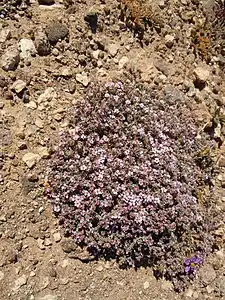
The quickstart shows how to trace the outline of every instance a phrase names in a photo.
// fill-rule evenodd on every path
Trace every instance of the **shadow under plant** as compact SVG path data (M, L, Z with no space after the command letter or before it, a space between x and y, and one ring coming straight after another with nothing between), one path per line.
M81 246L85 246L95 258L116 259L121 267L153 266L156 276L164 276L173 281L176 290L182 290L190 279L194 277L198 269L213 247L213 218L208 209L207 199L199 201L199 190L208 189L212 178L212 166L210 161L204 165L200 154L205 149L213 150L217 145L203 132L199 134L198 129L185 102L184 96L172 88L168 88L161 94L155 89L149 89L129 83L115 82L104 84L92 83L83 98L78 99L70 114L70 127L60 133L60 141L57 151L54 153L48 173L48 187L46 191L52 202L54 212L58 217L67 234L73 237L74 241Z

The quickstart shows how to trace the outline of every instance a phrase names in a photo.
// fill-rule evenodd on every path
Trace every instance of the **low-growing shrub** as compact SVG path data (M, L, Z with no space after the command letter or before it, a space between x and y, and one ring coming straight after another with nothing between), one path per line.
M198 162L200 150L214 146L203 133L200 137L197 128L185 103L184 97L172 89L168 89L160 95L156 90L149 90L144 87L126 83L117 82L105 84L92 84L83 98L78 99L70 114L70 128L61 132L59 146L52 159L48 177L49 188L47 192L52 201L54 213L58 216L67 234L71 235L77 244L87 247L91 254L96 257L115 258L123 266L132 266L149 265L154 267L156 274L166 276L174 281L183 280L193 273L210 249L212 242L210 231L210 224L206 208L198 203L198 190L200 183L203 187L210 179L211 173Z

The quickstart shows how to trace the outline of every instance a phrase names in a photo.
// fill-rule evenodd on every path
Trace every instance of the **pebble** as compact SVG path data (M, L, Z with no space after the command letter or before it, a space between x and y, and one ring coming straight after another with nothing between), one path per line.
M15 284L13 290L15 291L19 290L22 286L26 285L27 281L27 279L26 275L22 275L22 276L18 278L15 282Z
M28 102L30 103L25 103L25 106L28 108L33 109L33 110L37 108L37 104L33 101Z
M173 46L175 38L173 35L169 35L169 34L165 36L165 45L169 48L171 48Z
M37 154L30 152L29 152L25 154L24 155L22 158L23 162L29 167L27 168L33 168L40 159L41 157Z
M76 74L76 78L77 82L81 83L83 86L87 87L89 83L89 80L87 74L83 73L84 74Z
M46 102L50 102L54 98L56 97L56 93L54 89L55 88L49 87L48 87L38 98L37 102L40 104Z
M33 271L30 272L30 277L35 277L36 275L37 274Z
M115 57L118 52L119 48L119 46L117 44L113 43L111 44L109 44L107 48L107 50L111 57Z
M206 82L208 79L210 75L209 71L206 68L198 67L194 69L193 73L195 77L195 80L199 83L206 83Z
M38 237L37 244L38 242L38 246L41 250L45 250L44 241L45 240L43 240L39 238Z
M47 147L41 147L38 149L38 153L42 159L47 159L51 157L51 154Z
M63 240L61 243L62 250L67 253L69 253L76 250L77 248L76 244L71 240Z
M18 50L14 47L13 47L9 49L2 55L1 60L1 66L3 70L8 71L12 71L16 69L20 61L20 54Z
M50 43L55 44L61 39L61 40L65 38L69 33L67 26L59 22L53 22L46 27L45 32Z
M19 44L20 54L20 58L26 59L31 57L32 56L36 55L37 51L35 47L34 42L30 39L24 38L20 40Z
M52 244L51 240L49 239L45 239L44 245L47 246L51 246Z
M216 277L216 273L212 266L210 265L206 265L202 267L199 271L199 276L201 279L201 281L205 287L206 286L208 285L214 281Z
M53 234L53 238L55 242L60 242L61 240L61 236L60 232L57 232Z
M144 281L143 287L145 290L149 288L150 286L150 284L147 280L145 283Z
M49 55L51 51L51 47L47 37L45 33L40 31L36 34L34 43L37 51L40 56L45 56Z
M4 276L4 274L1 270L0 272L0 281L3 280Z
M26 83L25 82L21 80L16 80L18 81L15 81L11 88L11 90L16 92L18 94L22 92L26 87Z
M0 43L4 43L5 42L11 38L11 31L8 29L2 29L0 32Z
M92 52L92 57L97 60L99 57L100 50L99 49Z
M100 272L104 271L103 270L103 266L99 265L101 266L99 266L95 269Z
M125 66L129 61L128 57L124 56L119 60L119 65L118 63L119 67L120 70L124 68Z

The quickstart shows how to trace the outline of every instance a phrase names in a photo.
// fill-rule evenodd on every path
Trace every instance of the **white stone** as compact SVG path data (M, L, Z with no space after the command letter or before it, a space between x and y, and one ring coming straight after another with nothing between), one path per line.
M22 275L22 276L18 278L15 282L15 284L13 290L16 291L20 289L20 287L21 287L27 283L27 279L26 275Z
M165 45L169 48L171 48L173 46L174 42L175 39L173 35L169 35L169 34L165 36Z
M83 73L84 74L76 74L76 80L84 86L87 87L89 83L89 80L87 74Z
M39 238L38 238L37 242L39 247L41 250L45 250L44 241L45 240L43 240Z
M99 57L100 50L99 49L92 52L92 57L97 60Z
M22 158L23 162L30 168L34 167L38 161L39 161L41 157L37 154L29 152L25 154L24 155Z
M196 69L195 67L193 74L194 72L195 79L200 83L205 83L208 79L210 75L210 73L206 68L198 67Z
M144 281L143 287L145 290L149 288L150 286L150 284L147 280L145 283Z
M11 38L11 31L8 29L2 29L0 32L0 43L4 43L5 42L9 39Z
M26 107L34 110L35 109L37 108L37 104L33 101L29 101L31 102L25 104Z
M119 68L120 70L124 68L124 67L129 61L128 57L124 56L119 60Z
M50 158L51 155L47 147L40 147L38 150L38 154L39 154L41 158L46 159Z
M61 236L60 232L57 232L53 234L53 238L55 242L60 242L61 238Z
M23 91L26 87L26 83L25 82L21 80L16 80L18 81L15 81L11 88L11 89L17 93L18 94Z
M21 58L26 59L30 57L35 55L37 52L33 41L30 39L22 38L24 39L21 39L19 43L20 55Z
M37 101L40 105L40 103L49 102L55 98L56 97L56 93L54 89L55 88L49 87L44 91L44 93L39 96Z
M3 280L4 276L4 274L1 270L0 272L0 281Z
M9 49L1 56L1 66L3 70L7 71L11 71L16 69L19 63L20 59L20 54L18 50L15 48L13 47Z
M113 43L111 44L109 44L107 48L108 52L110 55L110 56L115 57L118 52L119 48L117 44Z

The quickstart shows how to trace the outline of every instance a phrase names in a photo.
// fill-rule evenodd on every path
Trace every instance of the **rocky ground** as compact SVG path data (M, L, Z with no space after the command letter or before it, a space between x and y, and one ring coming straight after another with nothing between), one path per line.
M225 299L225 254L224 245L225 231L224 224L220 223L215 233L217 241L215 252L210 256L199 272L196 279L183 294L175 293L171 283L163 279L156 281L151 269L121 270L115 262L95 261L87 262L88 254L76 247L70 239L63 237L57 220L52 213L50 204L43 195L46 165L57 144L59 130L67 126L66 111L94 79L103 80L128 78L150 85L158 85L159 90L170 85L185 93L197 121L203 126L214 126L214 135L222 142L225 133L223 125L225 110L224 50L220 47L222 41L211 43L212 51L206 42L202 44L198 41L193 45L190 31L203 22L205 11L210 11L210 2L201 4L198 0L167 1L163 0L153 2L152 25L147 28L142 38L142 29L135 36L128 16L122 19L118 1L52 0L33 0L29 1L1 0L0 6L0 153L0 299L30 300L117 299L149 299L153 300L174 299ZM225 212L225 148L222 144L217 160L218 172L215 182L216 190L213 205L221 212Z

